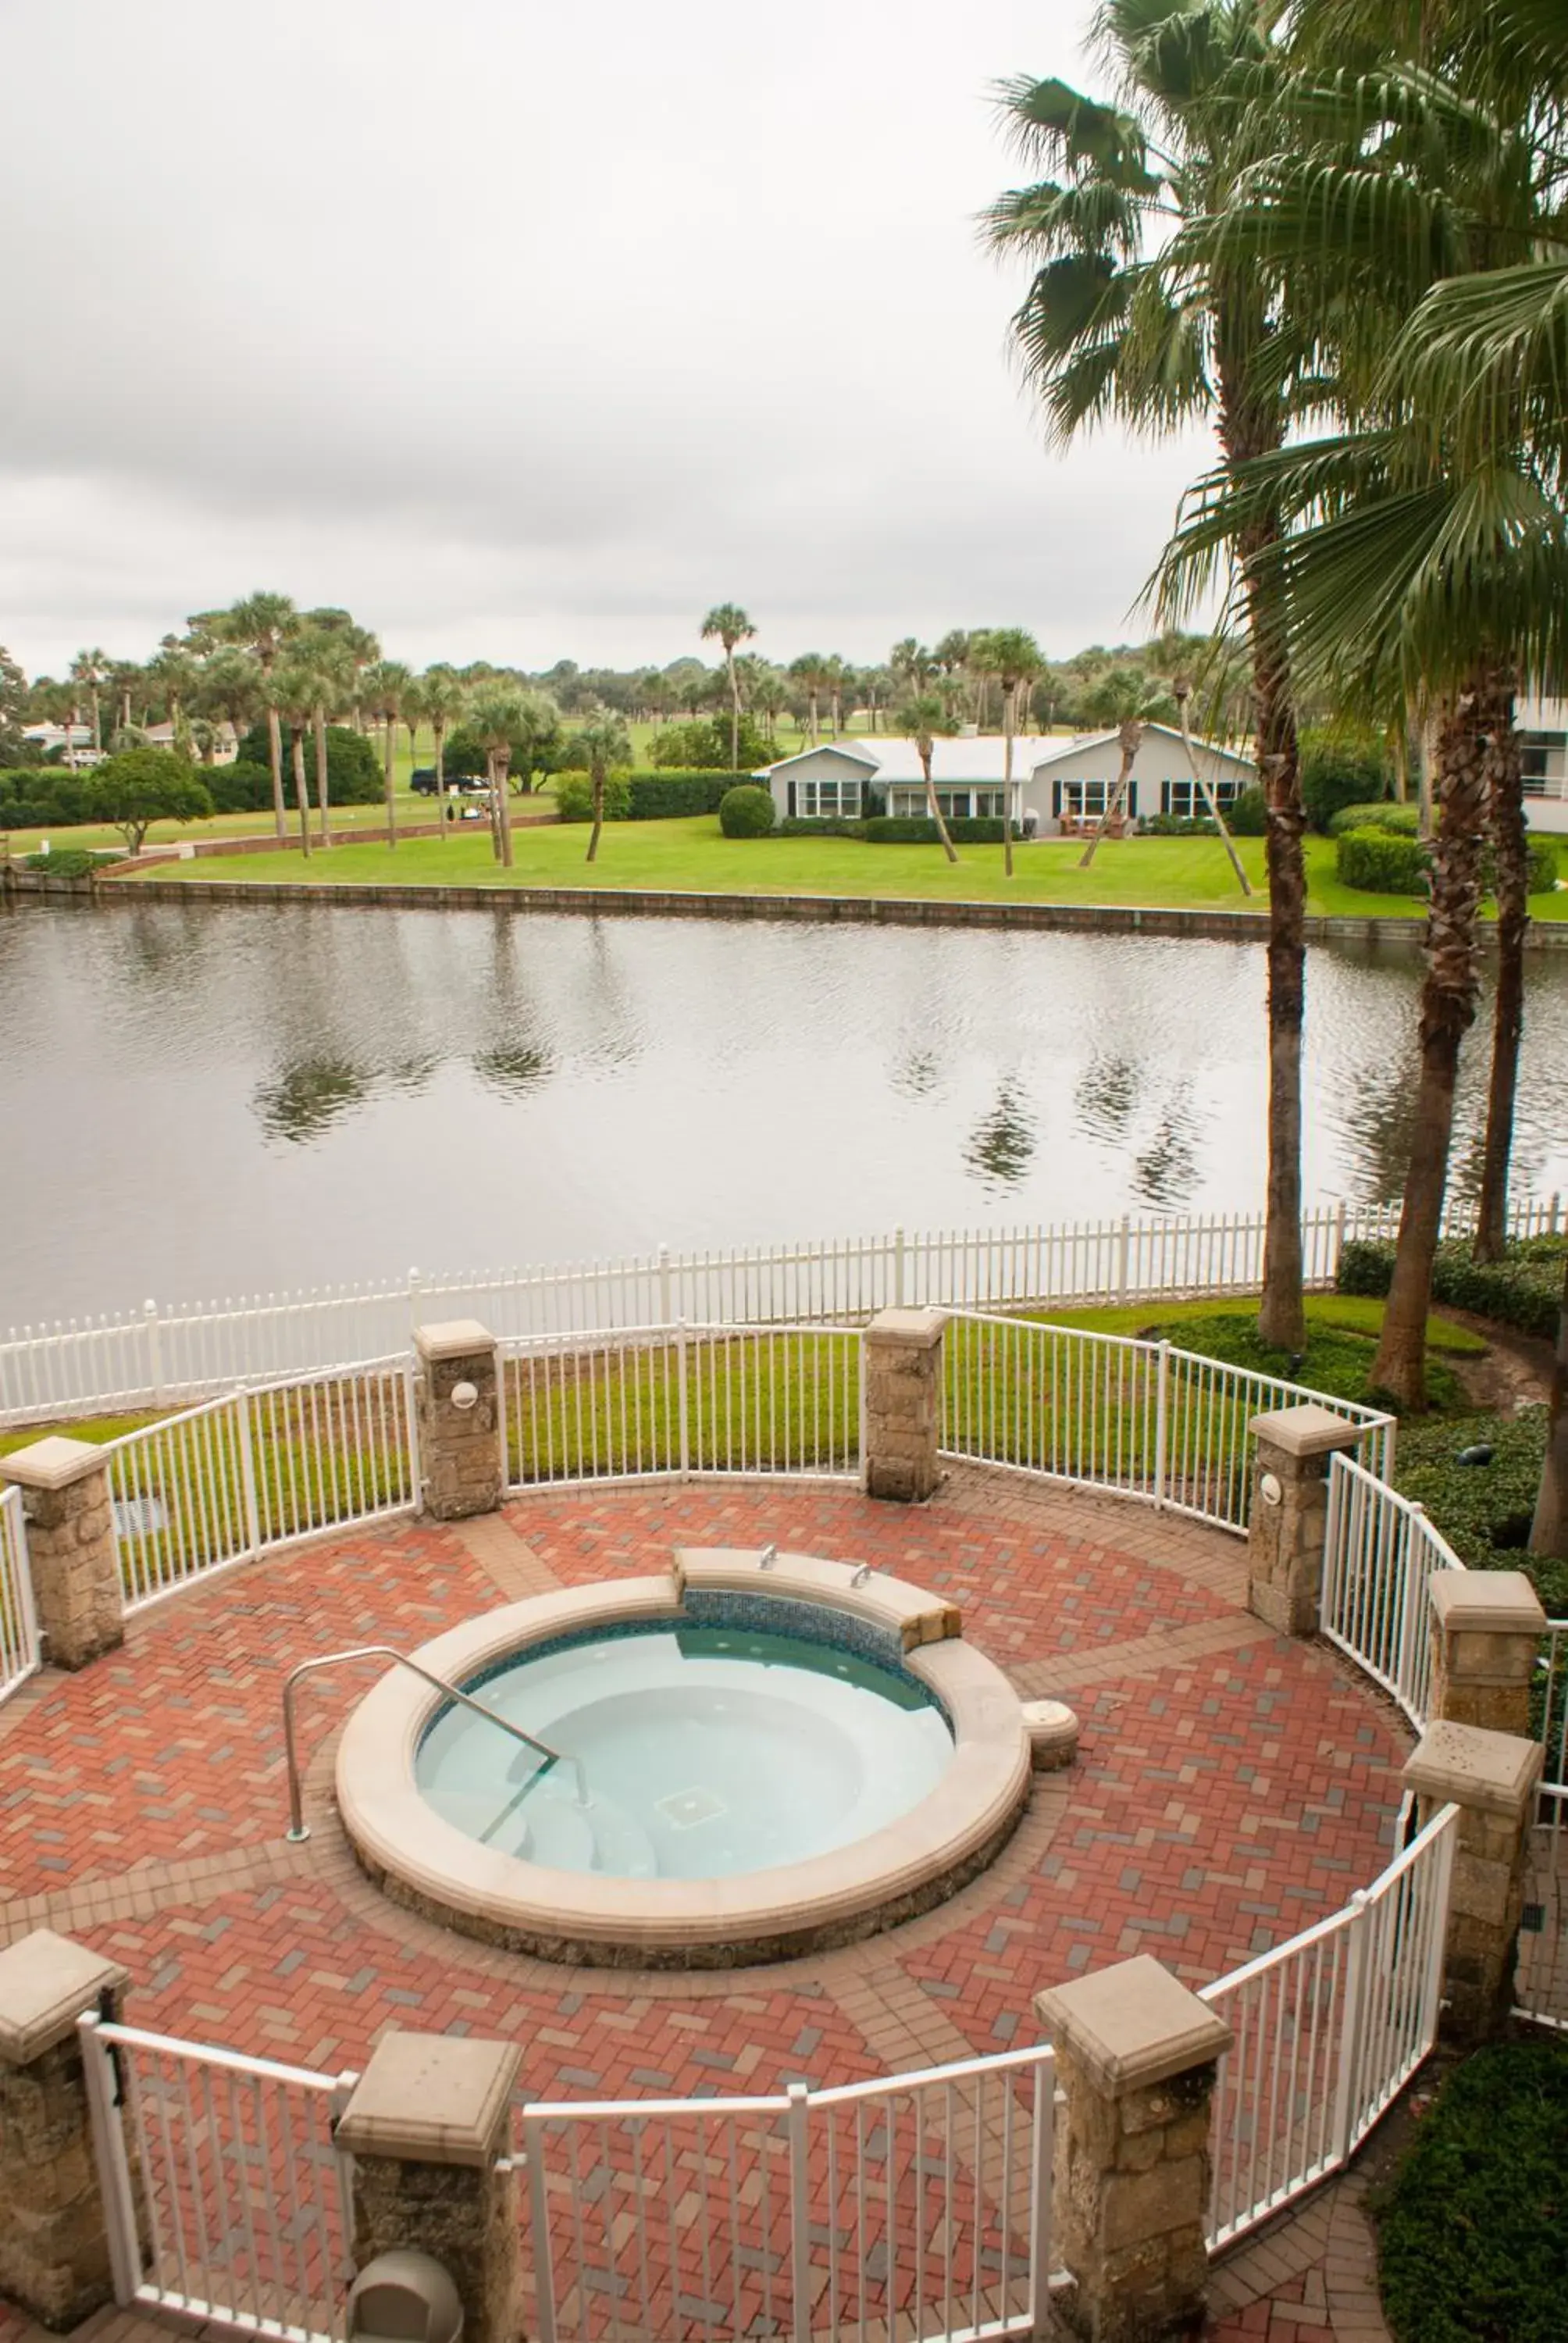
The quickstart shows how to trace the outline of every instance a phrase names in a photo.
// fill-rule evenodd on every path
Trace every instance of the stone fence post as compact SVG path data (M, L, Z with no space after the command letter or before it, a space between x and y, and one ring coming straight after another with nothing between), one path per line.
M66 2332L114 2298L107 2226L95 2161L86 2083L75 2021L107 1992L112 2008L128 1980L125 1968L46 1929L34 1932L0 1951L0 2290L46 2327Z
M1432 1668L1430 1708L1432 1718L1531 1739L1531 1690L1547 1617L1531 1583L1523 1573L1444 1570L1434 1573L1428 1583Z
M415 1392L424 1511L437 1520L457 1520L497 1510L502 1500L504 1481L500 1443L501 1383L497 1339L475 1320L419 1326L413 1334L417 1361Z
M64 1436L50 1436L0 1459L0 1476L22 1488L31 1577L39 1624L49 1663L63 1669L76 1670L124 1642L124 1603L114 1533L106 1452L97 1446Z
M1258 1443L1248 1536L1250 1610L1278 1632L1304 1637L1319 1629L1327 1514L1327 1479L1331 1454L1355 1448L1361 1428L1328 1409L1308 1403L1254 1415L1249 1423Z
M518 2180L508 2158L511 2094L522 2056L519 2046L478 2039L391 2032L377 2044L337 2127L337 2142L354 2156L354 2261L361 2271L380 2254L404 2249L428 2254L446 2267L456 2286L464 2311L464 2343L516 2343L521 2333Z
M940 1432L943 1338L949 1314L940 1310L889 1308L875 1315L864 1329L864 1488L870 1497L906 1503L928 1500L939 1485L938 1448Z
M1038 1995L1035 2008L1055 2047L1060 2107L1055 2143L1053 2249L1073 2281L1058 2311L1071 2333L1090 2343L1155 2343L1155 2338L1195 2334L1202 2319L1208 2265L1204 2222L1211 2191L1210 2106L1218 2060L1232 2041L1231 2028L1152 1956L1141 1956Z
M1450 1801L1461 1808L1443 1959L1442 2036L1464 2046L1483 2041L1502 2028L1510 2013L1520 1924L1525 1896L1528 1841L1544 1752L1537 1742L1468 1725L1440 1721L1429 1726L1403 1769L1403 1781L1415 1795L1418 1820L1422 1825Z

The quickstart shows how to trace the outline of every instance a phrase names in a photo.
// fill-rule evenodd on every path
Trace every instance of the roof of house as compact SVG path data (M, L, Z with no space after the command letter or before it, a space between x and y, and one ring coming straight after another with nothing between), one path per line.
M753 778L769 781L775 774L786 775L808 759L830 753L890 784L922 783L924 775L915 740L877 735L826 741L759 769ZM1004 768L1004 735L937 737L932 743L932 780L940 785L1000 782ZM1072 737L1019 735L1013 741L1014 779L1022 780L1119 739L1113 729ZM1239 752L1208 739L1194 743L1251 772L1252 760ZM1145 732L1162 735L1181 747L1181 734L1175 728L1151 722Z

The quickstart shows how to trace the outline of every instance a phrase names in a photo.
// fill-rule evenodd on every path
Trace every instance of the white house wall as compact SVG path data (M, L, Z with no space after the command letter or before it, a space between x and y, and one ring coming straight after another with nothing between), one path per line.
M1056 758L1026 779L1022 788L1022 809L1036 813L1041 834L1055 827L1056 785L1071 782L1114 782L1121 768L1121 746L1113 739L1085 743L1081 750ZM1133 761L1131 776L1133 801L1129 809L1141 820L1161 813L1163 781L1191 782L1191 771L1180 736L1147 731ZM1194 741L1194 760L1200 773L1212 784L1249 787L1253 769L1244 760L1221 753L1201 741Z
M774 769L769 785L780 820L789 812L789 784L809 780L859 780L863 785L876 777L864 761L850 758L825 744L815 750L789 759L786 768Z

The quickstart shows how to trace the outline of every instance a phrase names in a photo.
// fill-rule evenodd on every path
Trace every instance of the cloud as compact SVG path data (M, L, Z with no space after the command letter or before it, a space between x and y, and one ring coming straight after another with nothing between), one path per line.
M1202 442L1141 451L1109 437L1061 459L1047 456L1005 354L1011 286L977 249L973 215L1012 176L985 94L1007 72L1077 70L1078 0L980 0L957 21L932 0L808 0L744 11L702 0L567 11L540 0L274 0L262 11L204 0L11 1L5 16L12 86L31 91L0 151L12 337L0 391L0 635L33 669L58 666L83 639L139 657L187 612L263 585L353 607L400 656L633 661L695 649L696 617L716 598L744 599L778 658L817 644L869 659L897 636L959 624L1028 623L1056 650L1119 636Z

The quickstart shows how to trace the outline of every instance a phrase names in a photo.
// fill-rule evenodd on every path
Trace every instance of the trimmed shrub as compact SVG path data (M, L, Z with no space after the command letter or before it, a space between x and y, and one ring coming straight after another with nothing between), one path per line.
M268 809L272 804L270 769L246 760L237 760L229 766L211 768L207 775L207 786L216 809L225 813Z
M1227 823L1232 833L1239 836L1261 837L1267 834L1267 806L1263 789L1254 786L1239 793L1226 810Z
M749 782L730 789L722 799L719 809L720 828L727 838L751 838L768 835L775 827L776 810L770 791Z
M1300 752L1302 798L1311 827L1326 833L1335 813L1352 804L1380 801L1388 796L1392 777L1386 751L1378 736L1338 727L1308 729L1302 734Z
M1562 1298L1564 1253L1568 1253L1568 1239L1540 1237L1511 1243L1503 1262L1493 1264L1473 1262L1468 1239L1449 1239L1439 1245L1434 1263L1432 1290L1434 1301L1512 1326L1547 1342L1555 1339ZM1336 1288L1343 1293L1385 1297L1392 1282L1395 1247L1392 1241L1355 1241L1342 1247Z
M718 811L725 795L734 787L750 785L750 773L715 769L634 771L628 775L629 791L628 820L644 820L710 815Z
M38 852L24 858L24 868L65 880L75 880L89 876L97 866L100 858L92 850L77 847L65 847L47 853Z
M869 819L860 825L860 834L872 844L932 844L940 842L937 824L928 817L892 817L884 815ZM984 843L1001 842L1004 826L1000 817L949 820L947 827L953 842Z
M329 800L338 805L383 803L384 779L381 761L370 739L347 726L329 725L326 729ZM268 729L264 722L252 727L240 742L236 762L260 767L267 777L265 798L254 808L224 809L262 809L272 805ZM313 803L315 791L315 755L313 737L307 736L305 749L307 777ZM293 789L287 734L284 738L284 781L286 799L292 804ZM202 769L204 779L226 769Z
M777 825L777 834L783 836L846 836L860 839L864 837L864 822L856 818L786 816Z
M1555 846L1544 839L1534 839L1527 842L1528 891L1531 895L1553 892L1558 882L1560 869Z
M1375 893L1418 896L1426 893L1428 861L1426 848L1418 838L1406 836L1383 829L1362 829L1345 831L1336 842L1336 872L1341 882L1350 889Z
M0 830L72 827L93 819L87 808L85 776L55 767L35 766L0 772Z
M1216 825L1211 817L1177 816L1165 813L1157 813L1142 817L1140 825L1141 831L1147 835L1166 837L1218 836Z
M1524 1556L1544 1455L1547 1411L1541 1405L1506 1415L1493 1413L1402 1423L1396 1449L1395 1483L1402 1493L1424 1505L1437 1528L1469 1567L1536 1567L1540 1558ZM1484 1465L1460 1465L1459 1453L1483 1443L1493 1450L1492 1461Z
M1332 816L1328 826L1329 835L1337 838L1348 831L1358 830L1381 830L1408 836L1419 835L1420 808L1414 804L1389 799L1344 807Z
M555 777L555 798L558 820L564 822L591 822L593 816L593 791L591 777L587 771L568 770ZM630 800L630 777L624 768L607 770L604 784L604 818L607 822L628 820Z

